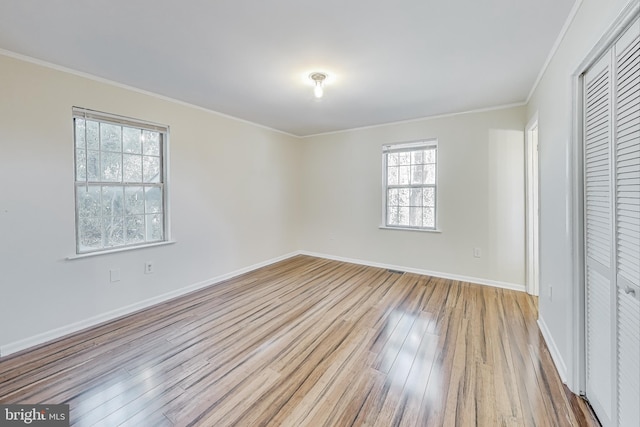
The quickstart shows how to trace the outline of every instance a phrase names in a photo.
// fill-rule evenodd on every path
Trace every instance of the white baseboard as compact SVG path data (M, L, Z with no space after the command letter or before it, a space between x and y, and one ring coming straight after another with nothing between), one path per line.
M537 322L539 327L539 328L548 348L553 361L561 379L563 383L567 384L567 368L556 344L546 324L540 316Z
M225 274L209 279L154 297L64 326L17 341L0 346L0 358L11 354L37 346L103 323L122 317L198 290L277 262L299 255L305 255L345 262L369 266L403 271L418 274L491 286L525 292L524 285L515 284L465 276L419 269L395 265L374 262L305 251L296 251Z
M525 292L526 290L524 285L485 279L467 276L453 274L433 271L413 268L409 267L380 263L357 259L348 258L313 252L305 251L298 251L299 254L345 262L381 268L396 270L423 275L425 275L447 279L460 281L490 286L518 291Z
M0 347L0 357L4 357L11 354L37 346L103 323L122 317L195 291L221 282L257 269L289 258L298 254L300 252L293 252L228 273L206 280L160 295L83 320L17 341L5 345Z

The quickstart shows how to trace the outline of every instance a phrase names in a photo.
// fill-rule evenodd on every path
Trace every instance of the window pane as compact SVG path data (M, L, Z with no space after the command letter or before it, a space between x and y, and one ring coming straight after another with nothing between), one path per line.
M123 130L123 150L125 153L142 154L141 143L141 139L142 131L139 129L124 127Z
M158 157L154 157L144 156L143 165L143 182L160 182L160 162Z
M79 217L97 217L101 215L101 204L100 200L101 190L101 186L89 186L79 185L76 191L78 214Z
M119 186L102 186L102 216L123 216L123 187Z
M435 184L436 177L435 170L435 164L431 165L425 165L424 168L424 183L427 184Z
M76 181L86 181L86 151L82 149L76 149Z
M411 184L422 184L423 182L423 167L425 166L419 165L417 166L412 166L411 169Z
M410 152L400 152L399 154L398 152L399 160L399 164L402 165L409 165L411 161L411 156Z
M160 140L158 132L143 131L143 153L147 155L160 156Z
M434 228L435 226L435 221L434 208L423 208L423 226L425 227Z
M409 207L400 207L399 210L399 219L398 224L401 225L409 225Z
M425 149L424 158L424 163L436 163L436 152L435 148L431 148L426 150Z
M389 207L387 213L387 224L390 225L399 225L399 219L398 208L396 207Z
M399 169L399 179L398 181L399 185L408 185L410 182L410 166L400 166Z
M101 144L100 149L103 151L121 152L122 150L121 126L114 125L105 123L100 123L100 138Z
M157 187L147 187L145 191L146 213L162 213L163 209L163 205L162 194L161 188Z
M99 151L88 150L87 156L88 154L87 165L87 179L90 181L100 181L100 155Z
M396 167L390 167L388 168L387 179L388 185L397 185L398 183L398 168Z
M85 119L76 118L74 124L75 122L75 144L76 148L85 148Z
M112 216L110 217L103 217L104 241L105 247L109 247L120 246L124 244L124 231L123 216Z
M125 217L126 241L127 245L128 244L140 243L145 241L144 226L144 215L136 215L134 216L129 216Z
M433 188L426 188L424 189L423 198L423 204L424 206L433 207L435 206L435 189Z
M123 181L130 183L137 183L142 182L142 156L138 155L124 154L123 157Z
M422 164L423 162L423 153L425 153L421 150L419 151L412 151L411 154L412 158L411 163L415 165L416 164Z
M422 208L418 207L411 207L410 210L410 225L413 227L421 227L422 225L422 216L423 216L422 212Z
M399 202L399 193L398 189L389 189L388 191L387 204L389 206L398 206Z
M99 249L102 247L102 241L101 218L80 218L78 225L78 240L79 250L84 252Z
M422 205L423 193L422 195L423 191L421 188L414 188L410 189L410 205L412 206L421 207Z
M399 206L409 206L410 204L410 189L402 188L404 189L399 189Z
M398 153L388 153L387 156L387 165L390 166L396 166L399 164Z
M125 214L127 215L144 214L144 200L143 187L125 187Z
M121 165L122 158L121 154L117 153L111 153L101 152L102 162L102 181L111 182L122 182L122 177L121 173L122 171L122 163Z
M155 241L163 239L163 214L153 214L151 215L146 215L146 241Z
M87 120L85 125L86 127L86 140L88 149L98 150L100 149L99 142L99 126L98 122L92 121Z

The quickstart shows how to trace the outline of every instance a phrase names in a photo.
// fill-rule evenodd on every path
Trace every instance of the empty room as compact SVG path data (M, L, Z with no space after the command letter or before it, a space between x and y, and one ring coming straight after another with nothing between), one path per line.
M0 426L575 426L636 427L640 425L640 0L460 0L340 1L0 0Z

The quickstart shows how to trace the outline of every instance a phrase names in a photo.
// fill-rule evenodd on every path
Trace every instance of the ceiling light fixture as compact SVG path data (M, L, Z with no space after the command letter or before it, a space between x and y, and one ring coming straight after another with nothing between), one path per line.
M324 82L327 77L327 74L319 72L314 72L309 75L309 77L314 83L314 94L316 98L322 98L324 89Z

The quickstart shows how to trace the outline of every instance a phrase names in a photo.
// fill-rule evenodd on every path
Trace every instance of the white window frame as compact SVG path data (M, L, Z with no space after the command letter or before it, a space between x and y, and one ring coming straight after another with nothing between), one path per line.
M76 107L72 107L74 143L74 191L76 256L70 258L81 257L161 245L171 243L170 237L168 191L168 160L169 126L107 113ZM162 200L160 213L151 213L147 211L147 203L142 201L142 213L127 216L125 212L124 199L122 208L123 228L123 243L113 245L107 243L102 229L102 241L100 247L84 249L81 244L79 191L88 191L89 187L98 187L102 188L107 187L122 188L124 195L127 188L136 187L142 187L145 195L147 189L160 188ZM142 145L140 150L141 171L140 180L126 181L123 175L123 169L124 156L128 154L122 144L122 137L119 151L108 151L112 154L119 153L122 157L120 165L120 181L111 181L103 179L101 172L103 152L101 142L98 148L99 159L98 180L90 180L88 170L88 145L85 126L84 149L79 146L76 123L78 119L113 125L159 133L159 154L144 154ZM141 231L145 240L127 244L125 220L134 216L143 217ZM143 170L145 158L159 157L159 182L144 182ZM162 238L149 238L147 231L147 221L151 215L162 215ZM84 179L79 174L79 168L84 160ZM105 216L100 206L101 213L96 219L103 220ZM84 150L85 156L83 160L79 155L79 150Z
M439 232L438 225L438 138L431 138L417 141L388 144L382 145L382 219L380 228L387 229L419 231L434 232ZM388 190L391 188L433 188L434 192L434 222L433 227L389 224L388 211ZM428 149L435 149L435 180L433 184L424 184L388 185L388 165L387 161L389 153L408 152Z

